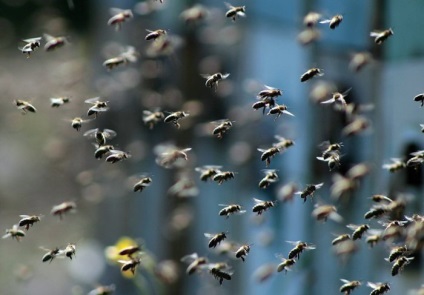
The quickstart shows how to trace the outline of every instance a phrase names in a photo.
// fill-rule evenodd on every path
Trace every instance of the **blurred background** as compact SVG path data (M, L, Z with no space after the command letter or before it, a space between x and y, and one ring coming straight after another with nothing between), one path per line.
M234 1L231 5L246 5L246 17L233 20L224 16L228 9L223 1L85 0L0 0L0 86L2 90L0 136L0 223L4 231L18 222L21 214L44 215L19 243L11 239L0 240L0 294L86 294L99 285L115 285L117 294L298 294L338 294L342 278L364 282L354 294L370 294L365 282L390 282L392 294L411 294L423 284L424 268L420 250L413 253L414 259L399 276L391 277L391 263L384 261L391 247L383 242L371 248L362 240L356 241L354 254L339 257L330 243L338 235L351 232L345 225L369 223L372 228L384 229L378 222L363 219L372 204L371 195L381 194L406 201L402 215L422 214L423 175L421 166L392 173L381 168L393 158L409 159L409 153L422 149L424 144L419 124L423 123L421 105L412 99L423 90L424 42L419 32L424 26L422 1L370 0ZM343 112L335 111L332 106L316 103L336 92L350 89L346 102L374 106L371 111L362 113L371 123L365 131L350 137L342 134L348 122ZM116 148L131 153L131 158L113 164L94 158L94 140L82 135L92 128L113 129L118 135L109 142ZM123 236L141 244L145 254L135 276L123 275L110 253ZM233 279L220 285L206 270L190 276L185 273L188 264L179 261L182 257L195 252L213 262L225 261L232 266ZM344 174L357 163L366 163L371 169L355 191L338 200L330 195L335 173ZM284 115L276 119L251 108L265 84L280 89L284 92L279 99L295 117ZM266 167L257 148L266 149L276 142L275 135L294 140L296 145L273 157L269 168L278 170L279 180L264 190L257 187ZM253 245L244 263L223 249L212 252L203 233L226 232L230 242ZM22 39L42 37L43 33L67 37L67 44L48 53L40 47L28 58L17 49L25 44ZM181 149L190 148L187 161L175 168L167 169L157 164L155 147L170 143ZM161 122L151 129L143 123L143 110L184 111L191 114L180 121L181 127ZM290 273L275 273L275 268L294 246L286 242L301 240L315 245L317 249L304 252ZM76 116L85 117L89 106L84 100L98 96L109 103L110 110L83 125L78 133L69 122ZM340 168L329 171L327 163L315 159L322 154L317 145L326 140L343 143ZM195 167L218 164L225 171L235 171L235 178L221 184L201 181ZM342 13L343 22L333 31L325 24L317 24L316 31L304 31L303 17L313 10L327 18ZM290 201L283 201L282 186L293 182L299 190L323 182L324 186L315 193L313 201L304 202L297 195ZM77 249L75 259L56 259L50 263L42 263L43 252L40 248L64 247L75 242ZM342 222L319 222L311 216L315 204L333 204L343 218ZM103 62L120 54L129 45L139 53L138 60L108 71ZM125 21L119 31L107 25L112 7L132 10L134 17ZM164 50L157 50L145 38L147 30L166 29L169 42ZM50 214L52 207L65 201L76 201L77 211L64 216L62 220ZM356 73L350 66L353 54L365 51L372 55L371 61ZM220 82L216 91L206 87L203 75L217 72L230 73L228 78ZM209 122L227 118L233 122L233 127L220 139L210 134L217 125ZM260 217L252 213L253 198L279 202ZM226 218L218 215L220 204L239 204L248 212ZM391 28L395 33L381 45L375 44L369 32ZM37 113L23 114L12 102L18 99L27 100L37 108ZM299 77L311 67L323 69L324 75L301 84ZM142 174L150 176L154 182L140 193L133 192L133 186ZM71 101L57 108L51 108L49 97L69 97ZM183 13L197 4L201 15ZM301 32L313 33L311 41L305 40Z

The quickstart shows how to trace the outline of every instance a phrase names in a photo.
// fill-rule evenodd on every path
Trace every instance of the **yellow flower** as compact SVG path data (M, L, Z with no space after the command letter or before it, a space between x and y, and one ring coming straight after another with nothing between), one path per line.
M118 253L125 248L133 246L137 246L137 242L133 239L129 237L124 236L119 239L116 243L116 244L112 246L108 246L105 250L105 255L108 261L117 265L119 260L125 260L125 257L124 257ZM132 278L136 275L129 271L124 271L126 272L122 272L123 276L127 278Z

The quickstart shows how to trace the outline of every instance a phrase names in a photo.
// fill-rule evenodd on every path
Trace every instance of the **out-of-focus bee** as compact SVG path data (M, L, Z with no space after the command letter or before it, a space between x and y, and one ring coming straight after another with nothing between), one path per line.
M339 26L343 19L343 16L339 14L337 14L330 19L326 19L319 22L322 24L328 23L330 28L330 29L334 29Z
M189 265L186 270L186 272L189 276L197 271L201 270L202 269L200 268L208 263L208 259L205 257L199 257L197 253L193 253L189 255L187 255L181 258L181 261L189 264Z
M96 129L93 129L86 131L83 135L87 137L93 137L95 138L98 145L101 146L105 145L106 143L107 138L108 140L113 138L116 137L117 133L114 131L110 129L105 129L102 131L99 130L99 128L94 128Z
M303 74L302 75L300 79L301 82L304 82L309 80L315 77L316 76L323 76L324 74L322 70L323 69L315 68L311 68Z
M225 3L225 4L229 10L227 11L225 15L227 18L231 18L234 22L235 21L237 16L242 17L246 16L245 15L246 7L244 6L239 6L235 7L230 4L226 2Z
M132 156L128 153L123 151L117 150L111 150L110 149L109 154L106 158L106 162L115 163L122 160L130 158Z
M331 103L337 104L341 104L341 108L343 109L345 108L347 103L346 102L345 98L350 91L352 89L350 88L345 91L346 92L341 93L339 92L335 92L332 94L332 98L321 102L323 104L333 104Z
M206 79L205 86L209 88L213 88L216 90L220 81L225 79L229 77L231 75L228 73L223 74L219 72L211 75L207 74L201 74L202 77Z
M103 64L108 70L111 70L116 67L120 65L125 65L131 62L136 62L138 59L138 53L133 46L127 46L118 56L110 58L104 61Z
M389 291L390 289L390 285L387 283L377 283L367 282L367 286L373 289L370 294L371 295L381 295Z
M28 112L36 113L36 111L37 111L35 107L27 101L21 100L14 100L14 104L16 105L18 109L22 111L23 114L26 114Z
M108 103L107 105L108 102L100 100L100 97L94 97L96 98L92 98L85 100L85 103L92 104L93 106L89 108L88 112L87 113L88 116L95 115L96 118L99 112L104 112L109 110Z
M261 156L261 160L266 162L266 164L267 168L270 164L271 160L276 154L280 153L280 148L273 146L273 147L266 149L262 149L258 148L257 150L262 153Z
M152 178L148 177L142 177L135 185L134 183L133 190L134 192L138 192L136 191L142 192L146 186L147 187L150 186L152 182Z
M343 234L338 236L332 240L332 245L334 246L342 242L350 239L350 235L348 234Z
M421 107L423 107L424 105L424 93L421 93L419 94L414 97L414 101L419 102L421 102Z
M273 169L265 169L262 171L266 174L265 175L261 180L259 183L259 187L263 189L267 188L270 185L278 180L278 177L277 170Z
M327 205L319 205L317 204L312 212L312 216L318 220L319 221L323 220L326 223L327 219L331 219L337 222L342 222L343 220L342 216L339 215L335 206Z
M106 285L99 286L89 292L87 295L107 295L112 294L115 290L116 289L115 285L111 284L113 285L106 286Z
M6 234L1 237L4 239L11 237L12 239L16 239L19 242L21 238L25 236L25 235L24 231L20 230L19 231L18 224L16 224L10 229L6 229Z
M248 245L246 244L241 246L236 250L235 254L236 258L241 258L244 263L245 259L244 257L247 256L250 251L251 245L251 244Z
M389 210L384 206L373 206L371 209L364 214L364 218L367 219L375 218L379 218L385 214Z
M272 277L272 276L275 272L275 268L276 268L275 264L271 263L267 263L258 267L254 272L252 276L252 277L256 282L260 283L264 282L270 278Z
M129 9L124 10L116 8L110 8L110 12L113 16L108 20L107 24L111 26L115 26L115 30L118 31L121 29L122 23L123 23L127 20L133 17L132 11Z
M308 28L304 30L303 30L298 34L297 39L300 44L304 46L308 45L316 41L320 38L321 34L320 31L314 28Z
M142 252L141 251L141 246L137 245L132 245L134 246L131 246L121 249L118 254L122 256L126 256L131 259L132 259L134 254Z
M351 136L356 135L364 131L369 128L371 124L369 120L366 118L362 116L356 116L353 120L352 122L351 122L342 129L342 134L346 136Z
M392 248L389 254L388 260L389 262L393 262L394 261L402 256L406 256L405 255L410 252L409 251L405 244L404 246L399 246Z
M77 208L76 203L72 201L67 201L69 202L64 202L58 205L53 206L51 213L52 215L56 216L58 215L62 220L62 215L69 212L75 212L76 208Z
M215 279L219 280L220 285L222 285L224 279L227 280L231 280L233 272L231 272L229 267L227 267L223 269L216 267L215 264L211 264L213 265L209 266L209 271L210 273Z
M66 249L61 250L61 254L62 252L64 255L72 260L72 256L75 256L76 252L76 245L71 243L70 243L64 248Z
M394 34L393 30L390 28L383 31L374 31L370 33L370 36L374 38L374 42L379 45L383 43L386 39Z
M389 170L392 173L400 170L406 168L406 163L400 159L398 158L391 158L391 162L393 162L388 164L383 164L382 168L385 169Z
M263 212L276 205L276 201L266 201L254 198L253 199L255 203L255 204L252 209L252 212L257 213L257 215L261 215Z
M206 165L201 167L196 167L195 170L196 171L200 173L200 180L205 182L213 178L216 174L222 172L219 170L223 167L222 166L210 165Z
M143 113L143 121L145 125L148 125L149 129L153 129L154 126L158 123L162 121L165 117L164 113L160 111L156 111L152 112L153 111L144 110Z
M217 182L218 182L218 185L220 185L224 182L230 180L228 179L233 179L235 176L235 172L229 171L224 171L222 172L220 171L214 175L212 179Z
M50 264L51 263L55 257L56 257L61 254L61 250L57 247L53 249L47 249L43 247L40 247L40 249L47 252L42 258L42 262L47 262L48 260Z
M407 160L406 165L408 167L416 167L423 163L424 161L424 150L419 150L421 151L417 151L409 154L412 156L411 158Z
M135 272L135 271L138 265L140 265L141 261L141 258L139 257L137 258L131 258L131 260L119 260L118 262L122 264L121 271L124 272L130 270L134 276Z
M340 142L341 143L330 143L330 141L323 141L319 146L322 150L322 158L326 159L327 158L331 155L332 152L340 152L340 151L343 146L344 145Z
M158 146L156 150L159 154L156 160L156 163L161 166L165 168L171 168L175 166L177 162L177 160L181 159L187 161L188 159L187 152L192 150L191 149L193 148L188 148L179 150L174 147L173 148L169 147L162 146Z
M276 106L270 109L267 115L277 115L275 119L275 120L281 116L282 114L286 114L292 116L294 116L295 115L288 111L287 110L287 106L285 105L279 105L277 104Z
M100 146L96 144L95 145L96 149L94 153L94 155L96 159L100 159L106 154L113 150L114 150L114 146L110 145L104 145Z
M396 228L403 227L410 221L404 220L406 221L392 220L394 221L386 222L378 221L384 228L385 226L385 232L391 228L398 227ZM388 211L390 211L389 209Z
M68 42L66 37L63 36L55 37L45 33L43 36L46 41L46 45L45 43L44 48L47 51L51 51L55 49L63 46Z
M369 225L367 224L358 225L352 224L348 224L347 227L352 230L353 230L352 236L352 240L354 240L361 239L363 234L368 230L370 229Z
M278 264L277 268L277 272L282 272L284 270L286 274L287 272L287 271L291 270L291 268L296 262L296 260L294 259L285 259L284 257L280 257L282 260L282 262Z
M72 128L73 128L78 131L81 129L82 125L83 124L88 122L92 120L85 120L80 117L76 117L71 120L69 120L71 123Z
M311 28L315 26L321 18L322 17L321 14L320 14L316 12L308 12L310 13L306 14L303 20L303 24L307 27Z
M289 243L295 246L294 247L294 248L290 250L289 255L288 253L288 258L291 259L297 258L298 260L300 259L300 255L303 251L308 250L312 250L317 248L313 245L302 241L286 241Z
M210 248L214 248L218 245L225 239L227 238L226 234L228 233L224 232L220 232L222 233L212 234L208 233L204 233L204 236L209 239L210 239L208 243L208 247Z
M292 201L296 191L298 190L297 187L298 186L294 183L290 182L290 183L283 185L278 191L278 200L281 201L285 202L286 201Z
M219 215L221 216L225 216L227 219L230 215L235 214L242 214L246 212L246 210L242 210L242 208L240 205L236 204L226 205L228 204L219 204L219 206L225 207L219 211Z
M221 119L223 120L214 121L210 123L218 125L213 129L212 134L218 136L216 137L220 139L222 138L224 133L226 132L233 126L232 121L231 121L228 119Z
M372 55L368 52L359 52L354 54L353 54L350 60L349 67L349 68L355 72L359 72L361 69L372 61Z
M330 188L331 195L334 199L338 200L342 197L352 192L358 187L358 182L353 179L349 177L345 177L337 173L332 176L333 183L331 187Z
M361 282L356 280L351 281L344 279L339 279L344 283L339 289L341 293L344 293L344 295L350 295L351 291L352 293L354 289L361 285Z
M70 98L66 97L61 97L57 98L50 98L51 106L52 107L58 107L66 103L69 103L70 102Z
M167 31L163 29L159 29L157 30L152 31L150 30L145 30L149 33L145 36L145 40L155 40L167 34Z
M382 231L376 230L372 230L373 233L368 235L367 236L365 240L366 242L371 248L375 246L378 242L382 240L382 235L381 237Z
M25 227L26 230L28 230L30 226L32 227L34 223L41 221L42 215L18 215L22 218L21 219L18 224L21 227Z
M337 153L339 152L332 152L327 155L327 158L319 157L315 157L319 160L325 162L327 162L330 172L331 171L336 168L337 168L341 165L340 160L340 155Z
M207 9L203 6L199 4L195 4L194 6L183 11L180 15L180 17L184 20L186 24L190 24L195 23L205 18L207 18L206 17L208 13Z
M32 52L36 50L35 49L41 46L41 37L34 37L36 38L32 38L21 40L26 43L22 48L18 48L22 53L27 55L27 58L29 58Z
M149 47L147 48L146 52L147 56L154 58L156 57L163 56L169 56L173 57L174 54L177 48L178 49L184 43L182 38L178 36L172 35L167 34L162 36L164 37L156 39L156 41L151 43Z
M310 196L312 198L316 190L320 189L323 185L325 183L321 183L317 184L313 184L307 185L307 186L303 191L299 191L294 194L300 195L301 198L305 200L303 201L306 202L308 196Z
M184 112L185 111L178 111L173 113L172 113L166 117L165 116L164 122L167 123L173 123L176 128L180 128L180 124L177 122L180 120L188 116L189 116L189 114Z
M370 165L369 165L365 163L360 163L355 165L348 170L346 174L347 176L348 177L353 180L359 180L359 179L364 177L365 176L369 173L371 169Z
M284 138L284 137L277 135L274 136L274 138L279 141L275 143L274 142L273 146L280 149L281 151L286 149L294 145L295 143L293 140Z

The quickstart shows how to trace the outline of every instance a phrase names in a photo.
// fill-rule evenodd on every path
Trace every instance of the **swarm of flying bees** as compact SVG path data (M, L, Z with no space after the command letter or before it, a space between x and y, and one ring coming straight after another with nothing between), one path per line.
M321 179L302 187L294 181L281 184L275 197L272 188L286 179L285 172L275 159L295 145L295 141L275 134L275 142L256 149L262 154L252 157L265 163L261 178L254 184L263 192L269 193L268 197L250 198L251 207L242 202L227 202L216 199L216 218L228 223L249 215L262 221L282 206L291 206L287 201L299 202L317 222L337 222L345 230L328 241L337 256L344 262L357 252L361 243L371 248L383 243L387 254L387 273L393 277L401 275L408 265L417 261L416 257L424 247L424 216L417 214L409 216L404 213L409 202L406 198L377 194L370 197L372 203L361 219L344 224L345 216L341 216L346 204L360 187L360 182L371 171L371 165L364 163L347 166L349 143L347 137L357 136L370 129L372 123L363 113L373 107L353 102L351 88L325 88L310 94L316 107L331 106L337 113L343 115L344 125L338 135L320 140L320 152L316 157L331 173L332 185L327 189ZM251 172L240 168L240 172L224 169L222 163L192 167L196 160L196 146L190 147L181 143L184 134L191 126L189 121L197 119L195 110L167 102L157 106L147 103L139 113L139 121L145 125L146 132L160 130L162 121L169 132L176 135L178 146L168 142L156 145L152 151L159 169L174 169L182 173L168 190L169 195L182 196L194 196L199 194L193 175L196 170L199 179L206 187L210 182L225 186L227 182L237 182ZM237 231L221 229L213 233L205 233L204 250L217 255L227 254L231 262L215 260L208 253L184 255L180 260L187 265L186 274L211 278L215 285L229 284L238 275L237 268L250 260L259 245L245 241L236 241ZM265 120L274 117L270 122L277 125L287 117L301 116L301 111L285 104L286 88L277 88L261 84L254 101L248 111ZM161 26L153 26L142 33L146 47L146 56L159 62L174 56L176 51L183 43L182 38ZM83 136L91 140L94 147L94 158L113 164L125 160L136 161L129 151L118 149L119 145L109 144L118 134L115 130L95 127L82 132ZM255 272L258 282L264 282L273 274L283 272L288 275L293 268L304 267L300 261L301 256L314 254L317 245L300 241L287 241L292 247L285 256L278 254L278 262L263 265ZM305 47L321 38L321 27L329 34L345 27L344 16L338 13L328 18L317 12L309 12L303 19L304 28L296 38ZM43 52L33 53L42 45L47 53L72 46L65 36L55 36L44 33L35 38L22 39L23 45L17 48L31 61ZM68 120L74 130L80 131L85 124L107 118L114 105L102 96L82 100L89 105L85 115ZM135 46L126 46L102 62L104 71L111 75L116 68L131 67L144 57ZM18 215L21 219L5 230L4 239L10 238L20 242L37 229L39 223L44 224L44 215ZM138 244L119 250L121 273L136 275L137 269L144 264L145 253ZM420 169L424 161L424 149L411 152L408 158L394 158L382 165L382 169L392 173L407 169ZM102 24L113 27L118 35L135 21L142 8L134 12L130 9L110 8L110 18ZM205 122L212 127L209 133L224 142L233 132L241 121L232 121L232 112ZM208 94L214 96L217 90L222 88L237 75L219 71L218 67L199 75L204 78L204 86L194 79L190 83L199 83L200 87L214 89ZM372 289L370 295L380 295L389 292L391 282L375 283L341 278L340 294L351 294L363 285ZM201 22L207 22L212 9L196 4L180 13L180 17L187 25L195 27ZM50 263L57 258L68 258L72 261L76 256L76 243L50 248L40 248L45 252L41 261ZM367 50L351 54L348 68L356 74L375 59ZM221 11L226 22L232 26L240 26L240 17L246 17L246 6L234 6L225 2L226 11ZM296 78L300 88L321 80L325 70L312 65ZM67 213L76 213L77 205L76 201L67 201L53 206L50 213L61 220L68 218ZM156 185L148 171L131 183L133 192L150 192L148 187ZM50 107L61 110L79 101L73 96L50 97ZM379 31L373 31L365 36L374 38L374 46L381 46L395 34L390 28ZM12 102L22 114L38 112L30 100L16 99ZM115 290L115 284L96 287L87 294L112 294ZM319 195L326 188L334 203L322 203ZM424 107L424 93L416 95L412 100ZM174 220L183 220L188 217L177 215ZM168 113L166 106L177 111ZM162 1L149 1L163 6Z

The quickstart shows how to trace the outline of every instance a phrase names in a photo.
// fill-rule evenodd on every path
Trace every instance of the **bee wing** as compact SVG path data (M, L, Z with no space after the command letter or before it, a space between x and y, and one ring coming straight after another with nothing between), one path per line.
M200 76L206 79L208 79L212 76L209 74L200 74Z
M23 39L22 41L27 43L31 43L39 41L43 38L41 37L33 37L35 38Z
M126 264L132 261L130 260L118 260L117 262L122 264Z
M274 90L277 88L269 86L268 85L264 85L265 88L269 90Z
M111 15L115 15L125 12L125 10L118 8L109 8L109 11Z
M51 35L50 35L46 33L43 34L44 39L48 42L54 41L56 38Z
M370 32L370 37L376 37L380 35L382 33L378 31L372 31L374 32Z
M294 117L295 115L292 113L286 110L285 110L282 112L286 114Z
M224 79L225 79L230 76L230 73L226 73L221 75L223 80Z
M374 289L380 287L378 286L382 283L379 283L367 282L367 286Z
M191 148L188 148L184 149L178 151L184 153L189 151L193 149Z
M335 212L331 212L328 217L330 219L331 219L336 222L341 223L343 221L343 217L337 213Z
M266 152L266 149L257 148L258 151L263 153Z
M96 107L91 107L90 110L98 112L105 112L109 110L109 107L100 107L102 108Z
M350 283L350 281L345 279L341 279L339 280L346 284L349 283Z
M303 241L286 241L286 242L295 246L301 242Z
M32 216L29 215L18 215L22 218L28 218Z
M115 137L117 134L114 130L108 129L104 129L103 132L108 138Z
M225 207L231 206L228 204L218 204L218 206Z
M254 202L257 203L261 203L265 201L255 198L253 198Z
M335 101L335 99L333 98L330 99L325 101L320 102L322 103L320 104L328 104L336 102Z
M216 235L214 234L208 233L204 233L204 235L206 238L210 238L209 239L214 237Z
M235 7L228 3L229 2L224 2L224 3L228 9L234 9Z
M179 260L185 263L190 263L196 259L200 257L198 255L197 253L194 253L187 255L184 256Z
M100 97L94 97L92 98L86 99L84 102L86 103L93 104L100 100Z
M420 150L415 152L410 153L410 155L415 156L424 155L424 150Z
M357 230L355 229L359 228L359 225L352 224L348 224L347 226L346 224L346 227L352 230Z
M246 14L244 12L240 11L239 12L238 10L237 15L242 17L246 17Z
M322 24L329 23L331 22L331 19L326 19L319 22L320 23Z
M82 135L84 136L91 137L95 135L99 130L98 128L94 128L96 129L91 129L87 131Z

